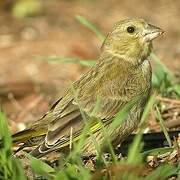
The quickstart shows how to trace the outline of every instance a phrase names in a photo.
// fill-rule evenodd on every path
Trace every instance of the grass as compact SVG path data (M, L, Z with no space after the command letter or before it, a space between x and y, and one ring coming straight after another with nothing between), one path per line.
M16 180L21 179L25 179L24 171L18 158L12 156L11 145L11 137L10 133L8 129L7 121L4 114L1 111L0 114L0 139L2 140L1 144L3 148L0 148L0 179L5 179L3 180L10 179Z
M149 155L157 157L160 154L172 153L177 148L172 145L159 110L158 102L156 101L155 96L152 96L145 108L141 121L139 130L133 142L129 147L128 154L126 158L119 159L117 154L114 151L110 139L110 133L123 122L133 104L133 103L128 104L125 108L116 115L111 125L108 129L103 125L101 121L97 120L97 127L91 128L87 123L78 142L76 144L71 138L71 142L74 148L68 156L61 155L59 161L59 165L54 167L49 165L41 160L30 156L29 154L25 154L29 160L30 165L37 179L60 179L67 180L74 179L72 180L109 179L115 179L120 177L127 180L136 179L154 180L157 179L166 179L172 176L180 177L180 166L175 166L165 163L160 164L157 168L147 171L145 158ZM11 137L8 129L7 120L4 113L0 112L0 136L2 140L2 146L0 149L0 179L12 179L23 180L27 179L25 175L25 171L19 158L13 156L11 148ZM170 147L154 149L144 152L142 152L143 145L141 141L142 135L146 125L146 121L150 111L155 105L157 114L157 116ZM153 87L159 91L157 92L170 97L173 93L178 97L180 96L180 89L179 85L175 85L172 83L175 78L170 70L153 54L151 56L157 65L155 70L153 73ZM98 154L96 158L96 167L93 174L90 169L84 165L84 162L80 154L83 145L87 139L87 134L90 136L97 150ZM96 63L93 60L89 61L76 58L62 58L54 56L55 57L39 57L36 59L44 59L51 62L76 63L87 66L92 66ZM104 143L107 144L110 154L110 159L106 159L100 149L99 145L94 139L93 134L93 130L99 128L105 139ZM76 18L79 22L95 33L102 42L105 36L95 26L82 16L77 15ZM98 104L101 100L98 100L93 112L95 114L98 109ZM81 110L81 113L86 123L86 118Z

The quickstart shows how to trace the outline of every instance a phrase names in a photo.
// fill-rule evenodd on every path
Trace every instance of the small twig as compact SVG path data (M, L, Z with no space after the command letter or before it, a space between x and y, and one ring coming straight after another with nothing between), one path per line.
M166 119L170 117L178 117L179 116L178 112L170 112L168 113L163 113L162 116L165 120Z
M168 111L172 110L176 109L174 110L179 110L180 112L180 105L176 105L176 107L174 104L173 106L167 107L163 110L163 114L164 113Z
M176 127L180 125L180 119L174 119L176 120L167 121L165 122L165 126L168 128Z
M157 99L164 102L175 104L180 104L180 100L174 99L165 98L160 96L157 96L156 99Z

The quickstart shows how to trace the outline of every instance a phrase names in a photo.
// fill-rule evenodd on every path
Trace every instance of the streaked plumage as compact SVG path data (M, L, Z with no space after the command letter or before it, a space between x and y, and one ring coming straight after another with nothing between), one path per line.
M39 145L36 149L30 153L38 158L56 149L62 150L69 145L71 132L72 132L72 138L76 139L81 133L85 125L83 118L81 113L85 115L87 120L90 121L92 126L97 123L94 119L98 118L107 125L104 126L108 127L116 113L120 111L124 106L134 98L141 97L132 108L127 118L120 127L111 133L112 141L116 139L120 142L136 128L138 124L146 102L149 96L151 88L151 67L148 58L152 48L151 41L162 33L161 29L154 26L150 25L141 19L128 19L117 23L104 41L101 54L95 66L93 67L71 86L67 90L62 98L56 102L48 113L42 118L32 125L28 129L18 133L13 136L14 142L25 142L25 146ZM90 137L88 137L82 151L83 154L87 155L97 153ZM93 134L100 146L104 148L102 134L98 131L94 131ZM95 106L98 98L100 99L100 106L97 112L93 112ZM82 112L80 112L79 106L80 107Z

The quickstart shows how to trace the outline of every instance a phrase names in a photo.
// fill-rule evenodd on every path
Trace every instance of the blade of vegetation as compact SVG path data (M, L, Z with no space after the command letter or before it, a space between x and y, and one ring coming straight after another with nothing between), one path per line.
M146 157L150 155L154 155L153 156L164 154L168 152L171 152L175 149L171 147L164 147L162 148L157 148L143 152L142 154L145 158Z
M59 179L68 180L72 179L77 180L82 180L84 179L89 180L91 175L90 174L89 170L85 168L82 165L81 167L77 166L74 164L67 164L67 167L64 169L59 171L56 176L55 180L61 180Z
M92 128L91 121L87 119L85 114L81 107L81 106L78 100L76 91L72 84L72 86L71 89L74 94L74 96L76 100L77 104L79 107L82 117L84 121L85 126L82 131L78 137L73 139L72 141L73 143L73 147L74 147L72 152L71 152L66 160L66 164L70 159L72 159L80 166L78 167L83 167L83 165L82 161L80 157L80 153L82 152L83 145L87 142L85 141L92 141L92 145L93 143L95 147L98 155L103 163L104 164L106 165L106 161L102 155L100 148L97 141L96 140L93 133L97 131L100 127L101 128L100 124L97 123L95 127L94 125ZM86 138L90 137L89 138L89 139Z
M1 172L0 174L3 174L4 178L7 178L12 175L12 162L10 161L11 147L11 138L9 133L8 128L6 121L5 115L1 112L0 113L0 128L1 144L2 148L0 150L0 163L1 161L0 172Z
M113 120L113 121L110 126L109 130L112 131L114 131L118 126L122 124L123 120L125 120L128 115L129 112L132 107L136 104L139 99L139 97L138 97L134 99L130 102L120 111L116 114L114 119Z
M164 123L164 120L163 120L159 110L157 106L156 107L156 116L159 121L161 128L163 131L169 145L170 148L172 145L171 140L168 133Z
M79 64L85 66L93 66L97 63L96 62L95 60L84 60L79 58L73 57L67 57L51 56L39 56L34 59L38 60L42 60L50 62L56 62L60 63L58 62L65 63L70 63Z
M152 95L149 99L147 104L146 105L141 118L140 125L138 126L143 127L146 120L148 116L149 115L152 108L156 101L156 97L155 99L156 94L156 93Z
M180 162L178 165L178 170L177 179L179 180L180 178Z
M179 98L180 96L180 84L176 84L172 86L167 89L167 91L168 93L173 92L175 92Z
M77 18L75 19L89 29L95 33L98 38L102 41L104 41L105 37L95 25L94 25L84 17L79 15L74 16Z
M51 176L52 178L52 173L56 172L55 171L52 167L42 161L41 160L34 157L29 154L26 154L26 155L30 161L30 164L32 168L33 172L35 172L35 174L40 175L43 177L48 178L46 179L50 179Z
M4 150L9 151L11 148L11 143L12 145L11 139L10 132L9 134L7 122L5 115L1 112L0 113L0 130L1 128L0 136L2 143L2 147L3 145Z
M102 135L104 141L104 145L105 143L107 148L108 148L112 158L112 160L116 165L117 161L117 158L115 154L114 150L111 143L111 138L109 130L106 126L102 121L101 119L97 119L97 123L100 124L100 132ZM91 117L96 117L96 114L100 111L101 105L101 98L99 97L97 97L97 100L95 105L91 114Z
M141 142L143 130L144 130L144 126L145 120L146 120L155 101L155 96L151 96L144 110L141 120L140 125L140 129L136 136L135 137L134 141L133 142L129 148L128 155L128 157L127 162L131 164L134 164L142 162L142 158L143 158L141 154L140 155L140 151L141 151L143 146Z
M11 145L11 136L9 132L6 118L4 114L5 113L0 112L0 137L1 141L0 154L0 179L9 179L20 180L24 180L26 179L24 174L23 169L18 159L17 158L12 156Z

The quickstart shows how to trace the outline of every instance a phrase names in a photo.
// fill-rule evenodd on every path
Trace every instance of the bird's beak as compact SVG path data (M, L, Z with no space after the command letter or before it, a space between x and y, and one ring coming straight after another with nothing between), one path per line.
M150 24L148 24L148 26L143 32L143 42L149 42L163 34L164 32L161 28L154 26Z

